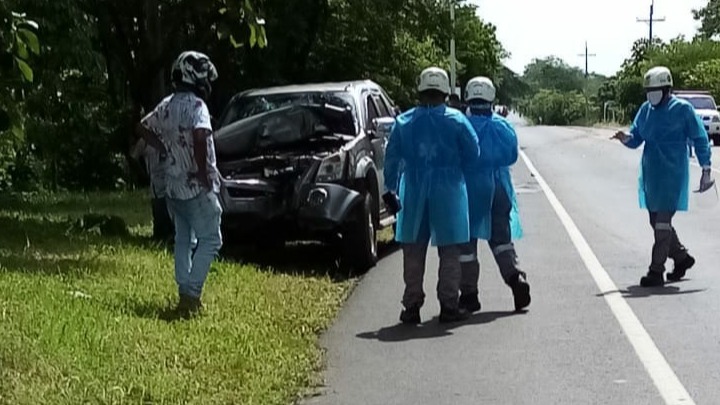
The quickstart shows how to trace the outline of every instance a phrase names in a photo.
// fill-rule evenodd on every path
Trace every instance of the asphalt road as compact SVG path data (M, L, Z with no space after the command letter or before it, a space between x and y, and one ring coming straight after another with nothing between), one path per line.
M384 259L362 279L335 324L321 340L327 351L326 384L318 395L305 401L307 405L466 404L720 404L720 324L718 320L720 276L716 271L720 255L716 238L720 233L720 206L677 215L675 222L678 233L698 262L683 281L657 289L644 289L637 286L649 263L652 235L645 212L637 207L637 179L640 151L632 151L607 140L613 131L540 127L518 127L521 149L540 175L535 177L522 158L513 170L526 237L516 243L522 267L528 274L534 300L526 314L513 313L511 291L503 284L487 246L482 246L481 300L484 308L467 322L445 327L437 322L439 306L435 298L437 254L430 254L425 284L427 297L421 327L398 325L402 291L401 256L398 252ZM691 185L696 188L700 169L692 166Z

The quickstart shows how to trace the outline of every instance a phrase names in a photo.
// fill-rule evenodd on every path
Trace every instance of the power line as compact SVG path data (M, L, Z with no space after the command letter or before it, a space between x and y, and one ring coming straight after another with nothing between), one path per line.
M649 24L649 45L652 46L653 34L653 22L662 22L667 21L665 17L658 18L654 18L654 0L652 0L650 7L649 19L636 18L637 22L643 22Z
M577 55L585 58L585 77L587 78L589 74L588 65L588 61L589 57L593 57L597 56L597 55L593 53L593 54L588 53L588 45L586 40L585 43L585 50L584 54L579 54Z

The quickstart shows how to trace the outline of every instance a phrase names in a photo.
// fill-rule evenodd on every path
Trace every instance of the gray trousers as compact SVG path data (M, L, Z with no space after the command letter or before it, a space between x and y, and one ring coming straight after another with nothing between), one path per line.
M512 208L512 202L501 184L497 183L491 209L491 237L488 242L503 279L507 285L511 278L519 272L517 256L514 245L511 238L510 215ZM466 244L462 245L460 259L462 272L461 281L461 290L462 294L474 295L478 294L478 284L480 272L480 266L478 254L478 239L472 239Z
M672 219L675 213L673 212L649 212L650 223L654 231L654 244L652 250L652 259L650 267L650 271L661 273L665 273L665 263L669 257L676 261L681 261L687 259L687 249L682 245L672 224Z
M402 245L404 263L403 264L405 288L402 303L405 308L410 308L414 306L421 307L424 303L425 296L423 287L427 253L429 241L424 240L420 242ZM439 246L438 251L440 260L437 293L441 308L451 310L457 309L461 274L461 269L459 260L460 252L460 245L450 245L448 246Z

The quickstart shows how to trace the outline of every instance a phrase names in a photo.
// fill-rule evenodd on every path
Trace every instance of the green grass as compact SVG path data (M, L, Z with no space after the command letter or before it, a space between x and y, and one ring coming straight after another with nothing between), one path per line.
M150 231L149 204L143 193L117 193L113 194L47 196L17 196L0 198L0 404L288 404L314 382L323 359L316 343L317 335L326 328L349 291L350 282L336 282L326 275L289 274L226 261L214 263L204 294L206 310L202 316L188 321L166 322L161 315L176 301L172 256L167 250L146 241ZM131 229L131 236L113 238L71 229L71 220L89 212L120 215Z

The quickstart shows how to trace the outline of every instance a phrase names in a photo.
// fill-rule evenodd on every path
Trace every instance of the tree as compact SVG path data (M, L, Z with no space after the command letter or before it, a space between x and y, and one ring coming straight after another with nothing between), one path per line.
M35 31L38 29L38 24L26 18L26 14L10 11L4 2L0 6L0 63L0 71L2 75L0 82L0 87L2 91L0 95L0 133L6 131L12 127L16 137L21 135L23 121L17 106L22 102L23 90L23 83L32 83L34 79L34 72L30 65L30 58L32 54L38 55L40 51L39 41Z
M524 81L536 90L543 89L556 90L562 92L566 92L575 91L582 92L585 86L584 75L583 71L578 68L569 66L566 62L554 56L550 56L543 59L534 59L530 64L526 66L523 77Z
M507 67L503 66L500 71L495 82L497 89L497 102L503 105L512 106L516 105L518 101L532 94L532 88L516 73L511 70Z
M447 69L451 27L447 0L209 0L204 2L183 0L6 0L0 3L1 10L20 6L42 26L42 53L32 60L34 86L28 86L14 68L13 87L24 96L17 115L33 117L21 131L23 140L12 145L11 151L0 150L0 162L6 162L13 189L94 189L123 187L129 182L137 185L147 180L126 155L136 122L169 92L169 67L180 50L193 49L207 53L217 65L220 76L208 104L212 114L217 115L232 95L248 88L303 82L372 79L384 86L399 105L409 108L415 101L415 82L420 70L433 64ZM476 8L468 1L454 0L457 11L455 29L460 80L479 75L494 77L500 84L501 61L505 53L495 35L495 28L477 17ZM0 181L0 189L8 188L11 182Z
M706 6L698 10L693 10L693 15L696 21L701 21L701 26L699 30L699 35L707 40L716 37L720 32L720 0L709 0Z

